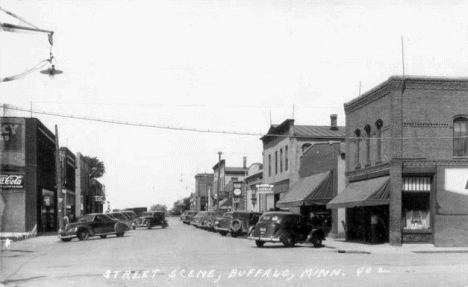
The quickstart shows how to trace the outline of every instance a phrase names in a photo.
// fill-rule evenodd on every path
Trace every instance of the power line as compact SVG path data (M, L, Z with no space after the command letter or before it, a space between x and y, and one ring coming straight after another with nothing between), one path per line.
M310 137L308 135L298 136L299 135L293 136L286 134L272 134L254 133L234 131L213 130L205 129L200 129L184 127L178 127L141 123L121 121L117 120L103 119L91 117L78 116L70 114L61 114L52 112L42 111L24 108L8 106L3 106L4 109L8 109L52 116L82 120L106 123L121 125L143 127L162 129L186 131L204 133L211 133L232 135L255 136L279 137L302 138ZM416 136L414 137L393 137L369 138L371 140L397 140L432 139L457 139L468 138L468 136L430 136L424 137ZM362 141L369 139L364 137L345 137L340 137L341 138L351 140L360 140ZM329 137L332 141L338 136ZM325 136L321 138L326 138Z

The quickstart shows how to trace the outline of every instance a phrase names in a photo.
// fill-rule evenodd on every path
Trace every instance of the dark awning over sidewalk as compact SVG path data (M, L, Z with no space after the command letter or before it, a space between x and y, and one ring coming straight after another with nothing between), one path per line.
M332 182L331 171L326 172L314 175L308 177L300 178L298 182L295 183L282 199L277 202L277 207L297 207L307 205L324 205L333 198L332 187Z
M336 197L327 204L327 208L346 208L364 206L373 206L389 204L389 175L384 177L381 177L357 182L353 182L348 185L343 192L339 193Z

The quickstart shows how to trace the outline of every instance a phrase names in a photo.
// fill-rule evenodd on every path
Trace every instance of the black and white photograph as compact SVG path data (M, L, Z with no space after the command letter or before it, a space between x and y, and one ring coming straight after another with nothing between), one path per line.
M196 286L211 287L258 286L385 286L468 287L468 2L464 0L135 0L2 0L0 10L0 287L71 286Z

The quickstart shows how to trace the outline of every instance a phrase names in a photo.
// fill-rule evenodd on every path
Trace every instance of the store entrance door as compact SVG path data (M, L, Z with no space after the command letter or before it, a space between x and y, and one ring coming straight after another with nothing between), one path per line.
M44 232L57 231L57 222L56 207L55 192L44 189L42 191L42 200L40 224L40 231Z

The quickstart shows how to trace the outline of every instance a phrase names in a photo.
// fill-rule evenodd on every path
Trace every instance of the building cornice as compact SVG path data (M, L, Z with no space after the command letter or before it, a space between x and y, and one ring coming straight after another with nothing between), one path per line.
M360 96L344 104L345 113L352 112L381 98L391 93L392 91L397 90L403 91L411 89L418 90L433 90L456 91L468 91L468 78L451 78L435 77L413 76L407 76L403 78L402 76L392 76L387 80Z

